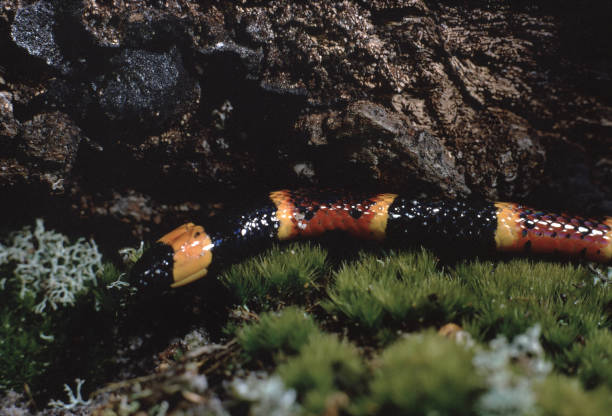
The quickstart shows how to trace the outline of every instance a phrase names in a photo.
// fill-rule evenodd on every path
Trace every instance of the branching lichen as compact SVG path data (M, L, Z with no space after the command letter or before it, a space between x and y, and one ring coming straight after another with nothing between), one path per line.
M72 409L78 406L88 405L91 404L91 400L84 400L82 397L81 388L85 381L77 378L75 391L74 393L68 384L64 384L64 389L68 396L68 403L58 400L51 400L48 405L52 407L64 409Z
M11 245L5 246L0 244L0 265L15 262L14 274L21 284L19 295L22 299L31 295L37 302L34 308L35 313L42 314L48 305L55 310L62 306L73 305L77 294L85 290L88 285L96 285L98 272L102 271L102 256L93 240L87 241L83 238L79 238L75 243L71 244L67 236L54 231L45 229L42 219L37 219L35 228L26 227L13 235Z

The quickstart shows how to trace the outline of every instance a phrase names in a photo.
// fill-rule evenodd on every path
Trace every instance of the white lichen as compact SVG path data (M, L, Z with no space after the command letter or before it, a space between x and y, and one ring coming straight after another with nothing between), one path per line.
M205 393L209 387L207 377L203 374L198 374L198 367L192 363L191 363L186 366L185 372L180 376L180 382L186 390L201 394Z
M102 257L94 241L80 238L72 244L66 236L57 232L45 229L42 218L37 220L33 231L31 227L26 227L13 235L11 244L7 246L0 244L0 265L13 262L17 265L13 271L21 286L19 294L22 299L29 295L33 296L37 303L34 308L35 313L43 314L48 304L54 310L61 306L73 305L78 294L86 290L89 285L96 285L98 272L102 271Z
M592 273L593 281L593 286L597 286L599 285L604 288L612 281L612 267L604 268L600 266L596 267L590 264L589 268Z
M117 278L116 280L108 284L107 284L106 288L109 289L115 289L120 290L124 288L129 287L131 286L129 282L122 280L126 275L125 273L121 273Z
M129 265L135 264L139 260L142 255L144 251L144 243L145 242L141 241L139 247L136 248L132 247L127 247L123 248L118 251L121 257L124 264Z
M126 395L122 395L117 410L119 415L130 415L134 414L139 410L140 406L140 402L136 400L130 401Z
M28 409L25 398L23 394L19 394L12 390L9 390L4 393L0 394L0 413L4 416L28 416L32 414L30 410ZM4 386L0 385L1 390Z
M473 362L475 366L485 377L489 390L481 396L477 404L477 410L480 415L493 416L516 416L534 413L536 399L533 390L533 382L543 379L552 369L552 365L545 360L544 351L539 340L541 330L540 325L536 324L524 333L516 336L511 343L502 335L490 342L490 349L479 351L474 357ZM522 372L515 372L508 366L512 363L517 363L521 365Z
M229 119L234 108L229 100L225 100L219 109L214 109L211 113L214 119L214 125L218 130L222 130L225 128L227 120Z
M149 408L148 414L152 416L166 416L167 413L170 406L168 402L164 400L164 401L155 405L150 409Z
M92 401L91 400L84 400L82 397L81 388L85 381L86 380L78 379L75 380L77 384L76 387L75 392L66 384L64 384L64 389L68 396L68 403L58 400L52 400L47 404L52 407L68 410L72 409L78 406L83 406L90 405Z
M252 416L286 416L295 415L300 413L300 409L296 401L296 391L293 389L287 389L279 376L268 377L265 373L251 373L246 379L238 378L234 378L228 385L228 389L235 398L243 401L250 402L250 410L249 414Z
M196 328L185 335L181 341L184 346L189 350L193 350L207 345L210 343L210 339L209 335L205 330L200 328Z
M53 342L55 339L56 338L52 335L49 335L45 334L42 332L40 332L39 335L42 340L49 342Z

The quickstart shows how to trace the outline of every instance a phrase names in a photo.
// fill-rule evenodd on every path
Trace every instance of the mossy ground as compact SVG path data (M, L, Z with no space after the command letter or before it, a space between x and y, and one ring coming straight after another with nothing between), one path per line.
M62 384L49 383L49 378L56 377L63 381L71 382L77 377L86 377L92 382L100 382L106 379L111 368L107 365L113 355L113 323L122 311L117 297L106 289L106 285L116 280L120 272L108 263L100 277L97 286L89 288L81 294L73 307L47 311L42 314L34 313L34 307L37 301L30 295L20 298L18 288L14 279L7 279L2 292L3 301L0 305L0 390L11 389L22 390L26 385L28 391L39 397L48 397L62 390ZM10 275L10 268L1 269L5 276Z
M502 335L511 340L537 324L543 329L540 338L545 358L554 368L546 377L534 377L523 361L532 359L528 356L510 362L507 374L514 384L526 383L524 414L587 414L605 414L612 404L611 319L612 292L609 286L594 281L591 270L577 265L522 260L500 261L472 261L449 266L440 265L433 254L424 250L400 252L364 252L348 261L330 261L325 250L313 244L296 244L272 250L227 269L219 278L223 286L211 289L205 283L153 304L146 318L177 323L182 330L197 327L198 319L211 314L220 330L214 338L216 348L196 350L171 337L182 332L164 326L152 327L168 346L156 368L163 376L149 377L145 389L142 379L119 384L132 386L131 394L122 402L119 388L114 399L103 405L105 414L130 414L140 410L158 411L160 403L187 414L194 405L193 386L185 384L185 371L208 375L209 393L222 398L231 412L245 412L245 403L231 396L223 384L237 375L263 370L280 376L288 388L295 389L302 414L340 413L349 414L485 414L479 400L493 388L487 375L474 362L473 356L489 349L489 342ZM50 317L34 317L25 312L27 305L5 304L0 311L5 339L18 348L7 348L7 342L0 344L3 354L13 354L3 364L10 374L22 370L9 387L49 380L49 371L44 365L56 347L45 345L38 332L63 334ZM451 322L458 324L475 339L470 347L435 333L440 327ZM86 355L70 349L70 339L56 339L57 345L85 361L91 360L98 372L108 371L105 361L113 357L102 353ZM129 315L133 313L103 296L97 302L104 312L115 307ZM109 381L91 371L79 375L72 371L69 377L56 379L55 383L70 382L77 376ZM205 290L210 299L192 293ZM198 325L210 329L209 320ZM522 414L500 410L497 414ZM96 321L93 331L101 329ZM198 312L188 312L189 305Z
M272 357L267 370L277 372L289 387L295 388L305 413L321 414L335 406L350 414L482 414L477 402L488 388L485 375L472 363L473 354L488 348L489 341L502 335L511 340L539 323L542 329L541 341L546 360L554 365L553 373L531 385L537 413L555 414L566 400L567 408L560 413L578 414L583 400L589 400L589 409L605 409L610 403L611 339L610 326L612 295L609 287L594 281L593 273L583 266L520 259L508 261L472 261L444 267L438 264L434 255L424 250L394 253L363 253L356 259L317 271L310 278L316 288L307 284L301 291L276 289L276 303L265 302L254 305L250 297L240 297L240 292L235 292L241 302L261 311L258 321L246 324L237 331L238 341L249 358L246 367L258 357ZM472 335L475 345L468 348L434 333L449 321L458 324ZM261 278L261 272L249 261L227 271L234 281L239 281L237 270ZM508 371L520 373L526 371L517 362ZM309 257L310 246L300 246L299 254ZM312 257L322 266L321 251L317 248ZM286 304L298 304L301 310L294 306L282 308ZM280 254L275 250L268 260Z

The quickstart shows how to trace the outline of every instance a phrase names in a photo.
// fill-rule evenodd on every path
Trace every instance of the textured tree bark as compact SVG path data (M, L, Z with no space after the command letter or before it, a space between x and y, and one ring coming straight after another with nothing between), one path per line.
M0 185L13 204L4 208L17 218L35 215L42 199L49 215L91 219L142 235L153 224L184 219L199 211L214 214L216 202L241 202L246 195L277 187L307 186L411 191L416 195L509 199L595 213L612 212L612 30L612 6L609 2L563 1L521 2L453 1L431 2L420 0L305 2L255 1L195 1L0 0L0 47L3 56L0 71Z

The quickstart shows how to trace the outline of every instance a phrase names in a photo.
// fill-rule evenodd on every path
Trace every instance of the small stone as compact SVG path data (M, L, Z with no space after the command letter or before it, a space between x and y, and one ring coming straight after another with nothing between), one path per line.
M11 27L11 36L15 43L26 50L30 55L44 59L47 64L66 73L70 69L62 55L54 30L54 26L56 23L56 11L54 7L50 2L42 0L31 5L19 9Z
M95 96L104 115L110 121L138 122L142 127L150 128L160 127L168 120L184 114L199 99L200 91L199 85L187 72L183 66L181 57L176 49L162 53L129 49L123 51L114 61L115 70L105 75L95 85Z
M70 167L75 158L80 140L80 129L72 124L68 116L59 112L45 113L35 115L32 119L23 123L22 143L21 144L27 156L60 168L65 171Z

